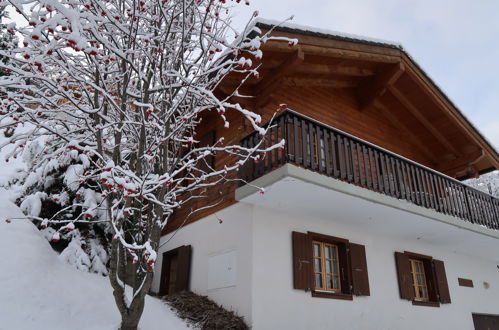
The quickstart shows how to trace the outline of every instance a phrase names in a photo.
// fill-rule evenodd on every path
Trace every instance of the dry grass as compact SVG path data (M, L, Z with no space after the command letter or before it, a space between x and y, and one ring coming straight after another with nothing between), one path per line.
M247 325L244 322L242 317L236 315L234 312L226 310L205 296L198 295L191 292L184 292L176 294L162 297L168 304L176 310L178 316L190 322L196 327L203 330L245 330L249 329Z

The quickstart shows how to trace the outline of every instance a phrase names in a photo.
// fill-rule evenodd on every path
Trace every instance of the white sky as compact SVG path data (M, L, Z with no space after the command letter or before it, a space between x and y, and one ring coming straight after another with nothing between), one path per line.
M251 6L236 6L235 11L239 13L234 20L237 25L243 24L254 10L259 10L259 17L281 20L294 15L293 23L400 42L425 71L481 132L499 149L499 1L495 0L325 0L251 0Z

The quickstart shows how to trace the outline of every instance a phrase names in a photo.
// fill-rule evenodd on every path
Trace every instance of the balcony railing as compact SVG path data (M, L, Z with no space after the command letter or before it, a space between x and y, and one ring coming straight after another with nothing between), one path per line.
M289 163L399 199L407 200L417 205L460 218L466 221L499 231L499 199L470 187L452 178L379 147L294 112L287 110L275 118L263 142L264 146L270 146L284 139L286 140L284 149L276 149L263 155L259 161L246 163L240 172L240 177L247 183L285 164ZM250 147L261 141L262 137L254 133L240 140L243 146Z

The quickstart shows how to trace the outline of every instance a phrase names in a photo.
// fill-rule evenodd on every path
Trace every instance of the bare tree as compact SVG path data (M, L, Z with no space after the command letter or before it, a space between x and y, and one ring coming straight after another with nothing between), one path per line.
M251 21L239 35L230 25L230 10L239 0L226 4L226 0L162 0L148 1L126 0L10 0L8 4L27 20L22 26L8 25L8 32L23 37L23 45L12 44L0 53L10 61L0 64L11 75L0 78L0 90L7 95L0 106L2 128L25 127L12 135L9 142L16 147L8 157L15 157L23 152L31 163L29 180L45 180L56 169L64 166L71 169L65 178L68 190L57 194L57 202L65 209L78 207L82 212L69 220L58 212L48 220L38 216L39 200L51 197L40 193L26 207L31 218L45 226L49 223L60 224L59 230L53 235L56 241L61 232L74 230L75 223L107 222L113 234L109 275L116 303L122 317L121 329L136 329L144 307L144 297L149 290L161 232L173 211L193 198L202 198L201 189L221 183L244 163L271 149L282 146L284 141L265 150L259 145L250 149L235 145L226 145L221 138L211 145L201 147L196 140L196 133L203 124L200 119L205 112L215 112L228 128L227 111L239 112L263 137L267 128L261 127L261 117L232 100L240 95L239 88L249 76L257 74L257 60L263 57L259 46L271 38L267 34L255 33ZM244 75L240 85L221 99L214 92L225 77L234 72ZM230 153L235 160L221 168L212 168L203 160L215 154ZM126 279L129 259L134 263L134 282L127 293ZM75 202L65 205L65 194L75 194Z

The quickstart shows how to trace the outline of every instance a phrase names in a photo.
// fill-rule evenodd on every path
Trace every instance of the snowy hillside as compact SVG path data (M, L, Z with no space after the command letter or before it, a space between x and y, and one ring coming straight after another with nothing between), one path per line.
M120 316L115 304L108 278L79 271L61 261L46 240L30 221L11 218L22 217L21 211L8 200L8 193L1 188L0 196L0 330L71 330L113 330L118 328ZM175 316L163 302L151 297L147 297L145 310L140 325L140 330L189 329L185 323ZM5 219L13 219L9 224Z

